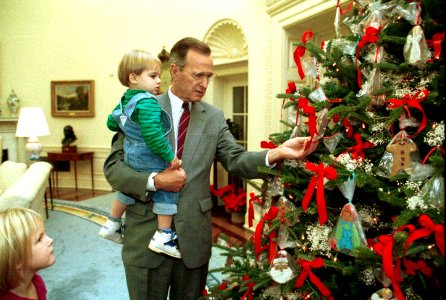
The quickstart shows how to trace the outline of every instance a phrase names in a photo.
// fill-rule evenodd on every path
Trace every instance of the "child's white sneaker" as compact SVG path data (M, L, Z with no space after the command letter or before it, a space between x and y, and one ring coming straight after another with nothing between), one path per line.
M159 230L157 230L151 240L148 247L151 250L157 253L161 253L177 258L181 258L181 255L176 245L172 240L176 239L176 235L173 231L170 233Z
M99 231L99 235L104 238L115 242L121 244L123 243L123 239L121 231L121 222L113 221L109 219L108 218L106 222Z

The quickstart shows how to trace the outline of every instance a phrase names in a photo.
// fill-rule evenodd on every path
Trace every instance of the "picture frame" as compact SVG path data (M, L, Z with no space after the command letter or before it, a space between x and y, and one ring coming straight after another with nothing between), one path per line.
M94 80L81 80L79 81L51 81L51 109L53 117L94 117L95 112L94 91Z

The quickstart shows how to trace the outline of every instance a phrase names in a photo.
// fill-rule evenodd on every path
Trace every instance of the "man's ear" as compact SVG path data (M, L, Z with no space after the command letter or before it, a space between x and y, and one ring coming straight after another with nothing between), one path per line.
M179 66L173 63L171 64L170 65L170 71L172 79L173 80L177 75L177 74L181 71Z

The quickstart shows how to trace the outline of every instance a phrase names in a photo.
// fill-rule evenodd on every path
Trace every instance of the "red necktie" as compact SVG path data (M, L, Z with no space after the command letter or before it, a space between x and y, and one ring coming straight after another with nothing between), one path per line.
M190 116L189 106L188 102L184 102L182 107L184 109L179 122L178 131L177 151L177 155L178 159L181 159L183 150L184 143L186 135L187 127L189 122Z

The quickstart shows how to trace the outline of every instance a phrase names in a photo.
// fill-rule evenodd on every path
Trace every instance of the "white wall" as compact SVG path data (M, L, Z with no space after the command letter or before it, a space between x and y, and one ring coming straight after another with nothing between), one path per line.
M185 36L192 36L202 39L209 28L219 19L230 18L238 22L244 29L253 63L252 68L257 74L262 74L266 63L264 39L264 32L269 25L264 1L214 0L79 0L0 0L0 108L5 116L8 111L5 100L13 88L21 100L22 107L38 105L44 107L52 135L40 138L45 151L60 149L64 126L68 124L72 125L78 138L76 144L79 150L95 151L95 179L100 181L95 185L99 188L110 188L102 177L102 163L108 152L112 133L105 127L105 120L125 89L120 84L116 76L117 65L123 53L133 48L142 48L157 54L165 46L168 51L177 40ZM50 83L54 80L95 80L95 109L96 113L94 118L56 118L51 116ZM260 103L274 95L266 95L263 87L264 77L250 77L252 96ZM80 168L81 186L89 187L89 170ZM67 177L65 184L62 176L61 185L72 185L72 177Z

